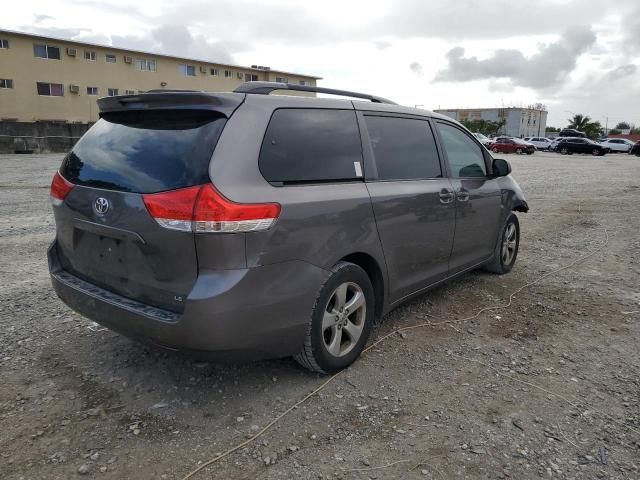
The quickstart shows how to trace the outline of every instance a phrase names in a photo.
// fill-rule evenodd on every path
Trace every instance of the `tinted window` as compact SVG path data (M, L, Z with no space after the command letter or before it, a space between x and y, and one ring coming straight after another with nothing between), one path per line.
M168 113L157 111L138 111L105 114L79 141L63 161L60 171L62 175L73 183L94 187L141 193L149 193L206 183L210 181L208 173L209 161L226 120L215 112L175 111Z
M362 176L362 156L359 132L354 111L344 110L299 109L279 109L273 113L263 141L259 159L260 169L265 179L270 182L300 183L307 182L320 182L355 179Z
M422 120L379 116L365 116L366 125L371 143L377 168L379 180L399 180L433 178L442 176L434 138L428 122Z
M438 123L438 128L446 154L452 177L482 177L486 176L486 168L482 151L480 147L467 135L461 130L448 124Z

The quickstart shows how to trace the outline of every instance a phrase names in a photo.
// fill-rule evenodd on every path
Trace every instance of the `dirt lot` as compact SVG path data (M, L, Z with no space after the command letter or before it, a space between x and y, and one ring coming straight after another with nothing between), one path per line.
M531 213L521 214L522 242L515 270L502 278L477 271L427 294L388 314L376 335L425 321L435 323L469 317L483 307L503 304L514 290L607 244L585 261L543 279L516 295L509 309L484 312L472 321L416 329L388 337L318 394L287 415L259 438L193 477L215 479L558 478L640 479L640 213L640 159L623 155L563 157L538 152L532 156L508 156L531 205ZM135 479L180 479L204 461L245 440L325 380L303 370L290 359L234 366L203 363L180 355L158 353L101 328L68 310L54 295L48 279L45 251L54 234L47 189L61 155L0 157L0 479L130 478Z

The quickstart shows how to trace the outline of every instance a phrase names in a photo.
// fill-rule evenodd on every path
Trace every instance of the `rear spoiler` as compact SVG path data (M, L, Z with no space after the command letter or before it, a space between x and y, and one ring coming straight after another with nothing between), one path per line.
M213 93L193 91L177 91L151 91L143 94L106 97L101 98L97 101L100 111L100 116L109 112L118 112L142 110L210 110L223 113L228 119L233 113L244 101L246 95L235 93Z

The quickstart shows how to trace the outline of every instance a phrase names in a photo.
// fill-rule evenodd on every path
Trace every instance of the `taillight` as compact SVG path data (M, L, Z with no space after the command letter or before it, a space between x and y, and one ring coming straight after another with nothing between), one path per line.
M148 211L162 227L180 231L202 233L218 232L227 233L260 231L268 229L275 221L279 215L281 207L276 203L263 203L253 204L237 203L228 199L215 189L212 184L192 187L172 191L143 195L143 199Z
M65 179L57 170L51 182L50 195L51 201L54 206L60 206L73 188L74 184Z

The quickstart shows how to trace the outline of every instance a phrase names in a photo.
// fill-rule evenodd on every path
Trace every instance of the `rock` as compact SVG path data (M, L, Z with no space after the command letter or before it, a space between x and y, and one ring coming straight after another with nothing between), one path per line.
M428 475L429 472L427 471L429 470L423 469L421 471L422 476L423 475Z
M98 460L100 456L99 452L95 452L89 456L90 460L95 461L97 461Z
M168 404L164 402L160 402L151 406L150 409L153 410L157 409L164 408L168 407Z
M244 417L240 416L235 418L237 423L241 423L245 421Z
M370 467L370 462L366 458L361 461L363 465L368 467L369 465Z
M99 467L99 471L102 473L108 472L107 471L108 469L106 465L103 465Z
M299 447L295 445L291 445L293 446L289 446L288 449L289 451L294 452L298 450L299 450L300 447Z
M90 473L90 466L87 464L83 464L78 467L77 472L80 475L86 475Z

